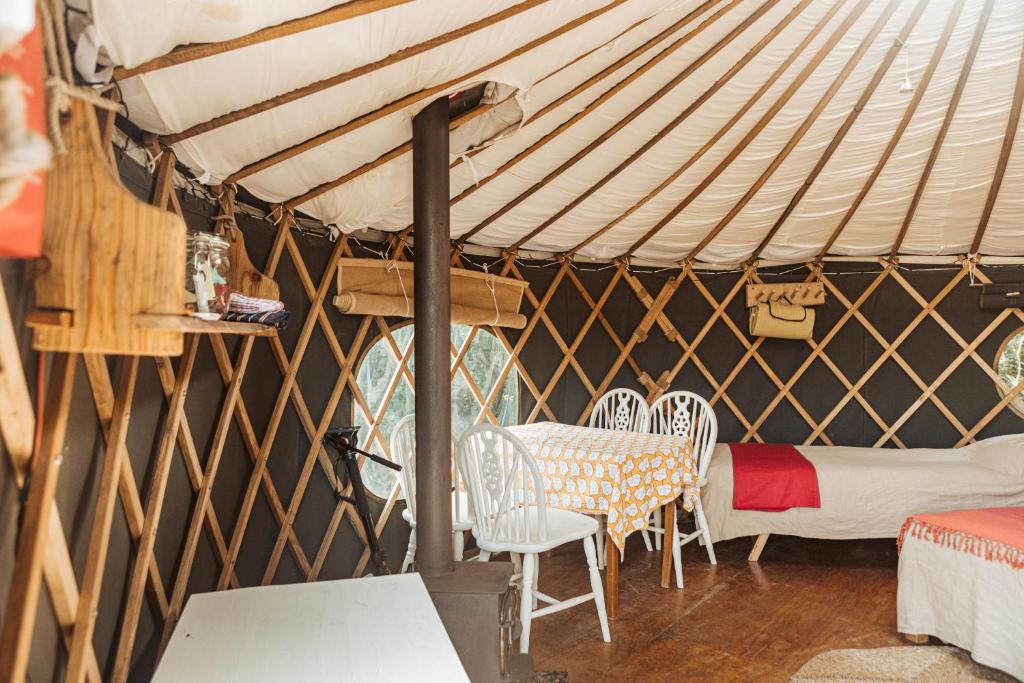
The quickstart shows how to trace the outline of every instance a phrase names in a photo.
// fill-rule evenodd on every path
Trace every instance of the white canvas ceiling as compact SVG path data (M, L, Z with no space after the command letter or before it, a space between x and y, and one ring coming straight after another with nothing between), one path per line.
M166 138L181 161L208 184L231 179L269 202L283 202L340 229L400 231L411 224L411 116L435 98L483 82L494 83L482 105L452 131L452 237L483 245L575 253L604 259L627 255L662 262L696 257L704 262L737 263L752 257L795 262L822 254L853 256L900 254L945 255L969 253L981 229L980 254L1024 256L1024 144L1019 129L1024 35L1024 4L1019 0L496 0L488 2L356 0L350 18L160 69L145 64L183 45L226 41L335 7L331 0L91 0L91 16L103 46L116 64L145 72L117 72L128 117L145 130L167 136L334 76L333 86L199 134ZM347 182L307 195L313 188L346 176Z

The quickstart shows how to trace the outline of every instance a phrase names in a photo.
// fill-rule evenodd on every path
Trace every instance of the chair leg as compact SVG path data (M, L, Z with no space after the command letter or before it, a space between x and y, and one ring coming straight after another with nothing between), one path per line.
M672 531L671 542L673 545L673 559L677 588L683 588L684 584L681 555L682 551L682 545L680 542L680 534L678 526L678 522L675 518L672 522Z
M458 531L453 531L453 556L455 561L463 561L464 543L464 532L460 530Z
M517 553L510 553L510 559L513 565L514 574L518 575L523 576L523 564L521 555Z
M703 511L700 501L698 499L695 509L695 518L701 531L701 539L708 554L710 564L715 565L717 564L709 529L706 517Z
M491 555L490 551L486 551L481 549L478 556L477 560L481 562L485 562L489 561Z
M416 546L416 532L415 528L412 528L410 534L407 551L401 567L400 573L405 573L414 562Z
M533 572L535 571L536 555L532 554L525 554L523 558L523 575L520 610L521 629L520 644L520 652L526 654L529 650L529 640L533 608Z
M653 548L648 530L646 526L641 531L642 537L647 551L652 553Z
M539 590L539 554L533 554L534 559L534 563L532 575L532 586L533 598L532 607L534 611L538 608L538 601L537 594Z
M653 512L653 526L656 528L664 529L662 518L662 508L658 507ZM654 534L654 542L656 550L661 550L664 534Z
M583 541L588 564L592 589L600 623L604 642L611 642L603 588L599 571L597 567L596 552L594 538L587 536Z
M599 569L605 569L605 546L606 518L599 516L596 517L599 523L599 527L596 536L595 535L598 558L598 565Z

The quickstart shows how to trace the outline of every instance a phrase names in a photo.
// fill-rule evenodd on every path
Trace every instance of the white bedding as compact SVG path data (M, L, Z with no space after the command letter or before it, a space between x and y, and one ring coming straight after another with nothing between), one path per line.
M907 535L900 555L897 605L898 629L901 633L933 635L946 642L971 651L973 658L980 663L998 668L1024 680L1024 570L1012 568L1009 564L985 560L973 554L958 551Z
M999 470L977 464L967 455L972 447L957 449L885 449L821 446L797 446L798 450L816 467L821 500L821 508L794 508L780 513L732 509L733 477L731 452L727 444L717 444L707 474L708 483L702 490L702 503L713 541L770 533L829 539L841 539L897 537L904 521L910 514L961 509L1024 505L1024 476L1008 470ZM1024 454L1014 451L1007 456L1024 458Z

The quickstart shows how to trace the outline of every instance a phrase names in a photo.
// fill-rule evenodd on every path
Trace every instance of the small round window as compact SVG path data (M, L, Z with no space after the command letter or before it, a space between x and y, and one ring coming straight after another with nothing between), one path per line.
M415 411L415 398L408 378L412 376L415 356L409 346L413 343L414 325L406 324L390 330L394 345L385 337L378 338L368 349L358 367L356 382L373 414L380 421L379 434L387 442L398 421ZM509 359L509 353L494 334L485 328L477 328L471 340L472 326L453 324L450 329L453 347L452 362L462 354L460 365L452 380L452 438L477 422L481 411L481 397L487 400ZM514 366L506 375L490 406L493 417L503 426L518 424L519 378ZM381 500L387 500L398 479L394 471L370 461L364 463L361 473L368 492ZM353 424L360 426L360 439L362 447L376 453L382 453L379 441L367 444L371 429L368 416L358 406L354 406ZM407 355L409 375L396 376L400 359ZM462 352L468 340L470 346Z
M1024 327L1009 336L1002 346L996 359L995 368L1000 378L998 386L1000 393L1005 396L1009 392L1019 387L1024 380ZM1024 394L1019 393L1008 403L1012 410L1024 418Z

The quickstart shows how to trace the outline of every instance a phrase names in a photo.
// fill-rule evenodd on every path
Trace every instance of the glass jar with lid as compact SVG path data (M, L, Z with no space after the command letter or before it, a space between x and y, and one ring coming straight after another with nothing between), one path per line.
M192 232L187 235L186 296L186 308L195 316L209 320L219 319L228 309L230 290L228 279L230 268L229 252L230 242L224 237L210 232Z

